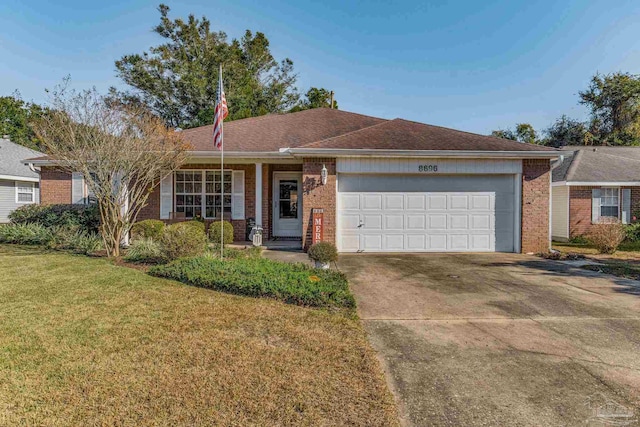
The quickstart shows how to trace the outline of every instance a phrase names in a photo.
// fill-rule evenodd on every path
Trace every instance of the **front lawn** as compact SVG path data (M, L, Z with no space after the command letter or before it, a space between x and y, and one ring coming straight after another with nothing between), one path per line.
M137 270L116 266L106 260L9 245L0 245L0 421L4 425L397 425L395 408L377 361L353 312L336 313L284 304L278 301L229 295L149 276Z

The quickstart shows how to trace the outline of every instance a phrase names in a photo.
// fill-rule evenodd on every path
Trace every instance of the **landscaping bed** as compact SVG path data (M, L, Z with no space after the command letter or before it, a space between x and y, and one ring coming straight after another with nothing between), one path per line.
M358 319L351 313L333 312L284 304L274 300L236 296L153 277L133 269L116 266L108 260L15 245L0 245L0 419L3 425L342 425L382 426L397 425L396 410L379 365Z
M635 280L640 280L640 265L636 264L632 264L625 262L606 262L608 263L597 265L585 265L581 267L584 269L604 273Z
M222 260L209 256L180 259L169 264L152 267L148 273L154 276L168 278L192 285L245 296L273 298L287 303L306 306L355 309L355 301L349 289L347 280L343 274L335 271L314 269L302 264L289 264L261 258L239 258Z

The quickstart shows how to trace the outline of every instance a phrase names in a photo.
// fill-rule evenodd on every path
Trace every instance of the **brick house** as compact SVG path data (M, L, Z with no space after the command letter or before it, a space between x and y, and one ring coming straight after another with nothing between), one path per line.
M552 173L552 236L555 241L567 241L574 237L588 234L592 225L601 221L614 219L626 224L635 221L634 217L640 212L640 147L606 147L584 146L577 147L567 146L562 149L566 151L563 161L554 166Z
M551 162L560 156L557 150L398 119L388 120L333 109L315 109L293 113L263 116L225 123L224 171L220 171L220 153L212 145L212 125L181 131L191 146L189 161L173 174L167 174L153 191L139 219L155 218L171 222L202 216L208 222L219 220L222 215L233 223L235 240L246 240L247 225L255 223L263 228L263 239L294 239L306 248L317 238L335 243L341 252L499 251L508 252L547 252L550 243L549 222ZM83 203L88 196L81 176L58 171L49 159L28 160L41 167L42 203ZM314 209L323 225L312 234Z

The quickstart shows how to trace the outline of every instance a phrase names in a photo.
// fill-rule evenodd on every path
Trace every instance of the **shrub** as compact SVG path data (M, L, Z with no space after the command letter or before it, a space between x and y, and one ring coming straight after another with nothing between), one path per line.
M584 235L575 235L570 239L570 243L580 245L585 245L589 244L589 242L588 238Z
M248 258L255 259L261 257L262 248L253 246L243 249L228 247L225 246L223 250L224 259L229 259ZM208 251L205 255L214 258L220 258L220 250L219 246L216 248Z
M242 258L224 261L211 257L203 256L178 260L162 266L154 266L148 271L151 275L173 279L192 285L240 295L273 298L287 303L308 306L335 308L355 308L355 301L349 290L345 275L336 271L313 269L302 264L287 264L263 258L252 259Z
M640 222L636 223L625 225L626 241L631 242L640 242Z
M333 243L327 242L319 242L314 244L309 248L308 253L309 258L315 261L325 264L336 261L338 256L337 249Z
M58 249L68 249L75 253L88 255L93 254L104 248L104 243L101 237L94 233L87 233L79 230L77 233L71 235Z
M169 260L173 260L178 258L199 255L203 253L206 243L206 236L202 230L197 227L189 226L185 226L184 223L176 223L165 228L164 232L160 240L160 244L164 257Z
M133 225L131 229L131 233L132 239L152 239L159 240L162 236L165 226L164 222L159 220L149 219L137 222Z
M201 220L193 219L195 220L186 221L178 223L175 224L177 225L191 227L195 228L204 234L206 233L205 224Z
M619 222L606 222L592 225L589 235L587 236L589 241L600 253L607 254L611 254L615 252L626 236L626 231L624 225Z
M216 221L210 225L209 230L209 238L211 242L215 244L219 244L221 240L221 231L223 226L224 234L224 244L228 244L233 243L234 237L234 233L233 226L230 222L226 221Z
M17 224L39 224L47 228L54 227L59 227L76 226L88 233L99 233L100 216L97 205L86 205L58 204L56 205L25 205L18 208L9 215L11 222Z
M142 238L132 242L123 258L128 262L139 263L151 263L153 264L165 262L165 257L163 253L162 248L158 241L148 238Z
M6 243L30 245L50 245L54 240L54 235L51 230L39 224L34 223L14 224L13 223L0 226L0 243Z

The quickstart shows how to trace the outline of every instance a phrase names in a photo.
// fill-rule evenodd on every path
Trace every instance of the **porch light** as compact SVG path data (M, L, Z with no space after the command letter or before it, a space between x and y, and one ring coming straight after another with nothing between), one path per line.
M328 171L324 163L321 172L321 183L322 185L326 185L328 176Z

